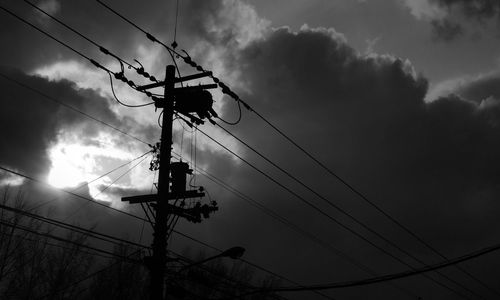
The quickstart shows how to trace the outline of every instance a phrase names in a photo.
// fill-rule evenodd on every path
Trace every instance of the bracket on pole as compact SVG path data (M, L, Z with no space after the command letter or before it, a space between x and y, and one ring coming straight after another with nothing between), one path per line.
M196 74L186 76L177 78L174 79L174 83L177 83L196 79L205 77L212 76L212 72L208 71ZM160 87L165 85L165 81L161 81L159 82L150 84L137 87L137 90L142 91L149 89L154 88ZM214 86L217 87L217 85Z

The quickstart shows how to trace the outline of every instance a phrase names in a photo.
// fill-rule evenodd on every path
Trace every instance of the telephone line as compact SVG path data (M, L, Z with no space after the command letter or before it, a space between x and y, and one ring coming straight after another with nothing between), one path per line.
M40 180L21 173L12 170L4 167L0 165L0 169L2 170L10 173L24 178L42 185L49 187L53 189L58 190L70 195L90 202L100 206L114 211L122 214L127 215L136 219L144 221L145 219L130 213L120 210L99 202L91 199L87 197L77 194L73 192L58 188L56 188L47 183Z
M0 224L13 228L18 229L34 234L45 237L62 242L89 249L98 252L102 253L123 259L130 260L120 255L104 250L94 247L83 244L63 238L49 234L45 233L42 233L37 231L18 224L15 224L1 220L0 219ZM135 262L139 262L137 261L132 261Z
M197 171L208 179L235 195L249 204L255 207L272 218L280 222L294 231L313 242L326 249L343 259L347 260L347 261L370 275L377 276L378 274L367 266L356 260L327 242L312 233L306 231L301 228L288 219L280 215L274 211L268 208L254 199L231 186L219 178L205 170L198 167L194 167ZM412 297L417 298L415 294L398 286L393 286ZM176 152L172 153L180 157Z
M45 31L41 29L37 26L31 23L9 10L2 6L0 6L0 10L1 9L17 19L33 28L43 34L62 45L76 53L82 57L86 59L96 67L105 71L109 74L113 74L116 78L121 80L135 90L136 90L136 86L137 87L133 81L129 80L121 73L116 73L105 67L93 59L89 57L81 52L70 46L66 43L57 38ZM140 107L147 105L152 105L156 102L153 101L139 106Z
M20 214L30 218L39 220L46 223L62 228L69 230L78 232L88 234L94 238L104 241L116 244L122 243L146 249L149 249L150 247L110 235L98 232L94 230L88 229L51 218L46 217L26 211L12 207L6 205L0 204L0 208L10 211L16 214ZM111 242L109 239L115 240Z
M75 29L62 21L58 18L50 14L38 6L27 0L23 0L23 1L37 10L48 17L66 28L87 41L97 47L101 52L114 58L126 65L130 68L132 68L141 75L151 80L151 81L158 82L158 80L153 76L145 76L143 68L138 68L116 55L96 42Z
M9 10L2 6L0 6L0 10L1 9L17 19L24 23L43 34L62 45L71 50L92 63L93 65L106 71L107 72L112 72L112 71L105 67L101 65L97 62L81 52L70 46L66 43L62 41L45 31L41 29L35 25L27 21L21 17Z
M118 132L135 140L148 146L151 146L151 144L139 138L108 123L98 119L80 110L57 99L39 90L21 82L5 74L0 72L0 76L10 81L39 95L64 107L80 114L92 120L110 128Z
M280 187L301 201L305 204L313 209L317 212L326 217L338 225L356 236L390 257L410 268L415 269L414 267L400 258L378 245L371 241L367 238L353 229L341 222L325 212L317 206L313 204L306 199L295 192L288 187L281 183L271 176L258 168L248 161L213 138L197 127L198 131L214 142L239 159L256 171L261 174ZM431 277L430 277L425 274L423 276L434 282L439 285L451 291L464 298L467 298L457 291L443 283L440 282Z
M63 189L56 188L40 180L34 178L9 169L2 166L0 166L0 169L18 176L25 178L29 180L49 187L53 189L61 191L76 197L84 200L89 201L95 204L103 207L131 217L143 221L149 221L144 218L121 210L113 208L104 204L95 201L83 196L67 191ZM196 242L209 248L219 252L224 252L217 248L199 240L188 235L175 230L172 231L178 235L179 235ZM246 263L266 272L272 275L285 279L289 282L296 284L298 284L284 277L266 269L248 261L241 259Z
M286 175L294 181L309 191L335 209L368 231L384 241L407 256L411 258L417 262L425 266L427 265L426 263L408 251L402 248L398 245L380 233L370 227L339 206L335 204L299 179L283 168L272 161L267 157L257 150L222 126L218 124L215 125L238 141L266 161ZM475 295L481 297L477 293L448 276L438 271L435 272L448 280L470 292Z
M481 249L456 258L443 261L438 263L414 270L409 270L401 272L367 279L342 282L296 287L286 287L264 290L261 292L277 291L275 292L296 291L302 291L323 290L359 286L366 285L399 279L440 269L468 261L496 251L500 250L500 243L492 246Z
M256 264L242 258L237 259L259 270L278 278L296 285L298 286L302 286L297 282L276 273ZM174 229L173 232L185 238L195 242L219 253L223 252L224 251L216 247L210 245L206 243L188 235L180 232ZM329 296L317 291L311 291L327 299L334 299L330 297Z
M429 244L407 227L397 220L376 204L370 200L345 180L321 162L281 130L245 102L217 77L210 75L214 82L218 84L224 94L227 94L240 104L240 103L244 105L246 109L254 113L262 120L297 148L344 185L363 200L386 217L424 245L442 258L447 258L443 254ZM185 56L176 51L168 46L124 16L119 13L109 6L99 0L95 0L99 3L118 16L137 29L146 34L147 38L162 45L171 53L172 52L183 58L186 63L200 71L206 71L203 67L194 62L184 50ZM485 284L479 279L463 269L458 268L464 273L491 291L500 296L498 292ZM221 119L224 122L228 124L233 125L231 122L227 122Z
M122 174L98 193L93 197L96 197L101 194L106 190L108 189L114 184L130 172L136 167L142 163L147 157L144 157L143 159L133 166L128 169ZM77 209L69 216L64 220L66 220L72 217L78 213L80 209L82 209L86 204L87 206L88 202L83 204ZM129 164L133 161L131 161L126 164ZM143 155L138 158L145 156ZM101 176L102 177L106 175ZM88 182L87 185L89 184Z

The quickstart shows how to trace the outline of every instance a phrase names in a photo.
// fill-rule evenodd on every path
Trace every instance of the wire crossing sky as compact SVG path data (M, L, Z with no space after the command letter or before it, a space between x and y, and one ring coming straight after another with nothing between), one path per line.
M218 201L220 212L197 227L174 217L168 223L178 225L169 240L176 253L191 245L178 234L186 234L222 248L237 246L246 248L246 256L264 269L284 275L297 286L308 287L323 282L354 282L369 275L394 274L406 267L410 273L430 268L434 271L384 284L324 291L320 296L298 288L281 294L290 299L310 298L363 299L367 297L407 299L497 299L498 256L494 254L441 270L432 267L495 243L498 211L499 119L498 21L500 16L496 1L483 1L474 6L465 1L393 0L345 1L263 1L259 0L153 1L146 6L116 1L79 1L39 0L2 4L0 31L6 43L2 50L0 69L3 94L0 111L1 138L0 161L0 186L13 186L40 195L38 204L54 199L54 191L43 184L32 185L31 179L71 191L80 186L79 195L90 202L87 206L59 198L46 206L56 207L61 220L74 216L85 224L96 222L118 237L125 232L138 241L150 235L151 206L135 209L121 202L120 197L153 193L156 176L149 169L151 161L144 157L130 164L159 140L161 113L152 105L162 102L160 90L144 91L140 86L161 82L167 65L175 64L178 78L208 71L209 77L190 82L189 86L215 83L219 88L212 91L215 127L208 122L195 126L196 119L179 115L174 126L173 152L195 171L189 182L205 188L207 196L200 202ZM106 207L137 217L137 222L108 216ZM128 165L121 173L108 171ZM100 208L91 208L90 203L101 203ZM235 198L246 200L255 210ZM218 126L218 119L229 127Z

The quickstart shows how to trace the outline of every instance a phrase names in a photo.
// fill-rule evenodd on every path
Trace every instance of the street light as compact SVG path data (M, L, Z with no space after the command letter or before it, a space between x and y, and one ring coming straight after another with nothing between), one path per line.
M202 264L206 262L217 258L224 257L228 257L232 259L238 259L244 254L245 250L243 247L236 246L228 249L224 251L219 254L188 265L180 269L177 273L179 273L187 269L197 265Z

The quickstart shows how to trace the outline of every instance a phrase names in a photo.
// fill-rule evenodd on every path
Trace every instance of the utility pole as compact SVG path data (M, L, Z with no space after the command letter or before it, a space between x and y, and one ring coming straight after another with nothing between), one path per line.
M174 113L185 115L189 120L180 118L191 127L195 124L199 125L204 123L205 118L212 122L211 117L216 115L212 108L213 101L211 95L206 89L217 88L216 84L201 85L175 88L175 83L211 76L211 72L207 72L176 78L175 74L176 68L172 65L167 65L164 81L139 87L138 90L145 90L158 87L164 87L164 98L154 98L156 108L163 108L163 114L159 160L158 191L156 195L144 195L121 198L130 203L139 203L152 202L151 206L156 210L152 245L153 255L145 258L145 265L150 269L150 300L165 300L165 276L167 269L166 265L167 261L168 215L175 215L195 223L201 222L202 218L208 218L210 213L219 210L215 202L209 205L198 202L193 207L185 208L182 200L180 207L176 205L179 199L203 197L204 193L193 190L186 191L186 175L192 172L187 163L181 162L171 163L172 137L172 126ZM176 200L172 205L169 200Z
M162 199L167 199L170 182L170 164L172 141L172 130L173 108L174 99L173 98L173 93L175 82L175 67L169 64L166 68L164 87L164 103L162 127L161 133L160 164L158 179L158 198L156 202L156 220L154 225L153 242L152 246L153 252L151 271L151 291L150 300L162 300L164 293L164 277L166 266L166 259L167 239L168 225L167 221L168 211L168 201L162 201Z

